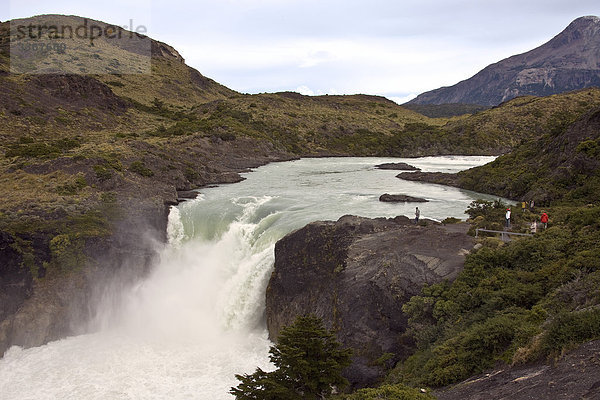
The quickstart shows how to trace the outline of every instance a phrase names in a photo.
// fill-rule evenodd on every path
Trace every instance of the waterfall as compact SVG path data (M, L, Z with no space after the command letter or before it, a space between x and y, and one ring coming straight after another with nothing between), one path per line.
M247 176L244 182L203 190L202 196L171 208L168 224L168 244L160 249L160 256L149 276L130 287L116 286L118 294L107 293L95 332L65 339L32 349L10 348L0 362L0 399L55 399L59 398L88 399L182 399L231 400L229 388L238 384L234 374L253 372L257 366L269 371L268 350L270 346L264 320L265 290L273 264L275 242L286 234L314 220L336 219L347 213L369 217L414 215L414 205L381 203L376 199L385 192L402 193L428 198L429 202L419 206L424 217L441 220L449 215L460 219L471 200L487 197L453 188L399 180L396 171L375 170L373 165L385 162L406 161L424 170L453 172L490 161L491 157L439 157L415 159L379 159L359 158L302 160L265 166Z

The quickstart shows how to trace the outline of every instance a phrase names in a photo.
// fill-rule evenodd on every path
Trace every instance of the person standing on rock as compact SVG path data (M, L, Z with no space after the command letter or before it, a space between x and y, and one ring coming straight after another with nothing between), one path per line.
M549 220L549 218L546 212L543 212L541 216L541 222L543 225L544 229L548 228L547 227L547 224Z
M418 224L420 216L420 211L418 207L416 207L415 216L415 224Z
M507 208L505 217L506 219L506 228L510 228L511 208Z

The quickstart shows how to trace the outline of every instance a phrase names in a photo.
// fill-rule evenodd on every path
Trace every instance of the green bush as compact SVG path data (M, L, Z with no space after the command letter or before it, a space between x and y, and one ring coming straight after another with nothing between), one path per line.
M98 164L93 166L97 179L101 182L108 181L111 177L112 179L113 174L112 170L106 166L101 164Z
M52 256L51 263L46 265L53 267L59 271L64 272L82 267L86 260L86 259L83 253L83 241L76 236L68 234L61 234L54 237L50 240L49 246Z
M462 222L460 219L452 217L446 217L442 222L442 224L456 224Z
M423 288L422 293L411 298L402 309L408 317L409 328L406 335L416 343L416 352L393 370L391 382L403 382L436 386L454 383L493 366L499 361L510 362L519 348L530 348L529 352L520 352L520 362L530 361L541 354L559 354L566 348L600 336L600 310L578 312L582 307L598 307L600 299L597 289L600 278L600 263L597 256L600 237L599 206L552 209L551 214L556 215L555 226L533 237L513 240L500 246L488 244L467 256L464 269L453 283L446 282ZM479 202L469 209L478 218L485 218L494 213L494 204ZM541 352L533 339L541 333L543 340Z
M85 187L88 185L87 181L82 173L78 173L73 179L62 184L57 186L56 190L58 194L65 195L74 195L78 193Z
M542 340L542 350L544 354L553 355L557 355L566 350L570 349L575 345L583 343L590 340L600 339L600 308L568 313L562 313L558 315L552 320L545 333Z
M20 140L21 143L9 145L5 153L5 157L18 157L41 158L50 158L59 156L62 153L78 147L82 144L80 138L64 138L52 141L42 142L36 142L29 138Z
M240 382L237 387L233 387L230 392L238 399L254 399L258 400L269 399L277 400L290 399L321 399L332 394L333 388L342 388L348 384L347 380L341 376L342 369L350 365L351 350L342 349L332 333L325 329L321 320L314 316L299 316L293 324L282 329L276 345L270 348L270 360L278 368L271 372L266 372L258 368L253 374L235 375Z
M373 388L361 389L349 395L344 395L333 398L337 400L435 400L435 397L428 393L424 393L417 389L400 384L396 385L384 385L377 388Z
M140 160L136 161L135 161L130 164L129 170L138 174L144 177L152 177L154 174L154 172L146 166L144 162Z

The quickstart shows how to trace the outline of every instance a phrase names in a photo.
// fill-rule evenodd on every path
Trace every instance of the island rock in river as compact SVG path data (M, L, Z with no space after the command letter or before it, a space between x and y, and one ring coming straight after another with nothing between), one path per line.
M391 194L385 193L379 197L379 201L384 202L427 202L429 201L425 199L402 194Z
M414 171L420 171L420 168L418 168L403 162L400 162L396 163L385 163L374 166L378 169L391 170Z
M384 372L381 360L386 359L388 366L407 356L410 344L403 343L402 336L407 327L407 318L401 307L425 285L430 285L446 279L453 280L463 268L465 255L473 248L473 239L466 234L466 223L446 226L425 219L426 226L415 225L406 217L371 219L345 215L336 222L322 221L309 224L278 241L275 248L275 267L269 282L266 297L266 316L270 339L275 340L283 327L292 323L297 316L312 313L322 318L329 329L333 329L343 345L354 349L353 365L344 373L353 386L358 387L374 384L382 377Z

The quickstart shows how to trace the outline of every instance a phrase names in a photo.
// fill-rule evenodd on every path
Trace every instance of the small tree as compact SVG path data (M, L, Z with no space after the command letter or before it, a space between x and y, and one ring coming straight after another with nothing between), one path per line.
M349 382L341 375L342 369L350 365L351 350L343 349L332 333L324 328L322 320L312 315L298 317L292 325L283 328L278 338L278 344L271 347L269 352L271 362L278 368L274 371L266 372L258 368L253 374L235 375L241 383L236 387L232 387L230 393L240 400L272 400L319 399L324 398L332 393L334 387L340 388L346 386Z

